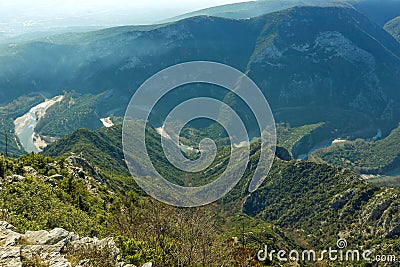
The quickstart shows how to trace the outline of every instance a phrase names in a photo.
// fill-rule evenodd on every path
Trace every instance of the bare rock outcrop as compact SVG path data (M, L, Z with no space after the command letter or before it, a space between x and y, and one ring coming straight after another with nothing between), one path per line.
M39 231L28 231L24 233L19 233L17 229L12 225L4 221L0 221L0 266L18 267L22 267L24 263L28 263L32 266L67 267L86 267L105 266L128 267L134 267L136 266L119 261L119 250L115 243L113 238L100 239L87 237L80 237L74 233L61 228L57 228L50 231L41 230ZM152 266L152 263L145 263L146 267Z

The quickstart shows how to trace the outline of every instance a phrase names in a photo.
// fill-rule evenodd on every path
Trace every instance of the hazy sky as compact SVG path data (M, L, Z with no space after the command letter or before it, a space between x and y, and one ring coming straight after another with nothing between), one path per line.
M47 30L52 28L86 26L111 26L133 24L149 24L156 23L175 16L185 13L209 7L232 3L247 2L239 0L36 0L0 0L0 33L21 33Z
M209 6L219 5L224 4L230 3L245 2L238 0L178 0L39 0L35 1L29 0L1 0L0 4L9 5L31 5L54 4L52 3L70 5L83 4L106 5L124 5L128 4L137 5L158 5L156 6L165 5L171 5L175 6L180 5L186 5Z
M10 15L19 12L25 13L30 10L36 10L39 16L42 7L43 8L42 12L47 12L48 8L52 8L54 12L69 12L78 11L83 9L92 8L97 10L103 8L125 8L150 9L154 10L165 9L169 10L174 9L178 11L192 11L204 8L225 4L243 2L247 1L233 0L36 0L38 1L30 0L0 0L0 14Z

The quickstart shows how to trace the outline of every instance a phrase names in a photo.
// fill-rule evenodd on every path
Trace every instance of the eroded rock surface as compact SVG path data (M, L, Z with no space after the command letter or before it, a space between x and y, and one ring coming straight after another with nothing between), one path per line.
M134 267L134 265L124 263L119 261L119 250L115 243L113 238L108 238L100 240L96 238L84 237L81 238L73 232L69 232L61 228L57 228L50 231L41 230L39 231L28 231L24 233L19 233L17 229L12 225L4 221L0 221L0 266L18 267L22 267L24 263L34 264L34 266L65 267L88 267L103 266L102 261L106 262L107 266L130 267ZM147 262L144 266L148 267L153 265Z

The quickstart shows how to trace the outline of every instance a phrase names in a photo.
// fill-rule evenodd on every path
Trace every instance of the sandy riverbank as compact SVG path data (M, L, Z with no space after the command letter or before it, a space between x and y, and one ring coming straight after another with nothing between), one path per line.
M15 133L24 149L28 152L39 152L43 150L47 145L45 141L41 139L39 135L35 132L35 128L40 119L45 116L46 112L49 108L57 103L59 103L63 100L64 96L58 96L47 100L30 109L30 111L18 118L14 120L15 129Z

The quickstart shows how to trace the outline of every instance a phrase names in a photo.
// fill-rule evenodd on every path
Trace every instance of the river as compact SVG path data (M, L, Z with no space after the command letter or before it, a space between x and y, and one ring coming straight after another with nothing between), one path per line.
M36 126L42 117L43 118L49 108L55 104L60 102L63 100L63 96L57 96L47 100L30 109L27 113L20 117L14 120L15 133L19 140L19 141L27 153L33 152L37 153L42 151L45 146L48 144L40 138L40 137L35 131Z

